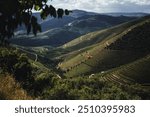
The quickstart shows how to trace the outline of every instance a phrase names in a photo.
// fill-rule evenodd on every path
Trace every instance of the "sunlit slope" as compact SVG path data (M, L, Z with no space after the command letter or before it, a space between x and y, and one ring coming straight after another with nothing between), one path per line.
M64 72L67 77L71 77L83 75L89 75L93 73L96 73L106 71L113 68L119 67L119 66L133 62L149 54L150 48L148 45L150 45L150 38L149 40L150 34L150 29L147 27L150 27L150 17L146 17L139 20L130 23L131 26L121 32L117 33L114 37L114 35L109 37L110 38L102 38L102 40L98 43L93 45L87 49L84 50L86 51L79 52L80 54L71 55L70 59L68 54L65 60L58 65L59 68L64 71ZM99 34L98 37L96 38L99 38ZM127 25L129 24L128 22Z
M118 67L121 65L131 62L137 59L141 56L142 56L142 53L133 52L125 51L110 50L104 49L105 50L97 51L91 50L90 52L94 51L93 52L95 53L90 54L90 56L85 54L84 58L80 59L80 57L74 58L69 61L66 61L60 65L62 68L62 70L67 71L66 74L66 76L70 76L70 77L82 75L89 75L93 73L101 72L106 71L113 68ZM91 58L89 57L91 56Z
M99 43L100 42L105 39L105 40L108 39L109 39L118 35L124 31L126 32L131 30L133 28L139 23L143 22L144 20L144 23L147 18L147 21L150 17L148 15L147 17L141 18L137 20L134 20L130 22L124 23L120 25L107 29L99 31L89 33L78 38L73 40L68 43L64 44L62 47L65 49L70 50L74 50L81 49L88 46Z

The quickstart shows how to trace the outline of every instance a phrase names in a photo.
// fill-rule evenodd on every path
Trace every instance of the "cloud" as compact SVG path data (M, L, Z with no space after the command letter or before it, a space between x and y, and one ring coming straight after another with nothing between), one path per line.
M149 12L150 14L150 0L51 0L53 1L49 1L49 3L57 7L57 8L61 7L59 8L75 9L79 9L91 11L100 12Z

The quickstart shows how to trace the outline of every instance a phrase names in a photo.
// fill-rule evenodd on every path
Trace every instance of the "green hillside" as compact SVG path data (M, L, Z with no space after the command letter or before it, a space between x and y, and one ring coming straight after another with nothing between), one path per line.
M34 53L23 48L18 47L14 47L10 46L11 47L0 47L0 85L1 83L0 90L0 99L32 99L39 98L39 95L40 97L42 91L49 86L51 85L49 84L53 78L55 79L59 79L60 77L57 73L53 68L52 62L48 59Z
M143 18L142 18L135 21L123 24L103 31L91 33L87 35L81 37L71 42L66 44L64 48L67 50L73 51L70 53L63 56L63 61L59 63L58 67L62 70L63 70L66 77L70 77L88 75L106 71L135 61L149 54L150 47L149 49L150 41L149 39L150 35L150 29L148 28L150 24L150 17L148 16ZM82 38L83 40L81 41L77 41Z
M105 40L108 39L109 39L116 36L124 31L125 31L125 33L129 31L133 28L138 24L140 25L140 23L145 22L147 19L148 21L150 17L149 16L145 16L147 17L136 19L138 20L133 20L133 21L121 24L122 25L114 26L114 27L103 30L98 31L89 33L89 34L84 35L78 38L73 40L74 41L70 41L70 42L63 45L62 47L65 49L71 50L75 50L83 48L91 45L96 44L100 42L105 39Z
M68 43L62 47L56 48L49 47L47 46L26 48L21 46L13 45L6 47L0 47L0 99L150 99L150 45L150 27L150 17L145 17L140 19L117 26L101 31L94 32L76 39L73 41ZM84 40L79 40L82 38Z
M103 76L103 79L106 81L111 81L121 84L125 85L127 84L138 83L142 84L144 86L150 86L150 68L149 70L150 66L150 55L147 56L143 58L133 62L126 65L121 66L112 70L108 72L107 73L107 74Z

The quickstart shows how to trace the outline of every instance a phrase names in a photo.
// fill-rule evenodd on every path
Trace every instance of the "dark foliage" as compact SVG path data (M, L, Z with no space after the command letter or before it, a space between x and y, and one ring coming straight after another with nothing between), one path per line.
M139 85L138 84L128 85L124 85L126 86L116 84L111 82L105 82L99 78L97 78L99 77L90 79L87 77L76 77L78 78L68 79L58 79L53 82L55 85L52 86L52 83L51 86L53 87L46 88L48 89L44 91L41 96L42 99L61 100L71 100L69 99L75 100L79 100L77 99L83 100L87 99L88 100L92 100L90 99L97 100L127 100L132 99L136 100L143 99L148 99L150 98L149 91L144 89Z
M48 0L1 0L0 3L0 44L5 44L5 40L11 38L14 34L15 29L20 25L24 24L27 30L27 34L28 34L32 31L36 36L37 32L41 32L41 28L37 21L37 18L31 14L33 9L37 11L41 11L41 18L44 19L48 16L50 16L56 18L56 17L61 18L64 14L68 16L70 11L61 9L55 9L52 5L48 5L46 4Z
M16 81L20 82L22 84L23 88L27 89L28 87L28 89L32 87L32 82L33 84L34 80L32 73L32 67L29 61L28 60L27 56L23 54L19 54L17 50L11 50L4 48L6 49L0 49L0 72L5 73L7 73L12 74Z

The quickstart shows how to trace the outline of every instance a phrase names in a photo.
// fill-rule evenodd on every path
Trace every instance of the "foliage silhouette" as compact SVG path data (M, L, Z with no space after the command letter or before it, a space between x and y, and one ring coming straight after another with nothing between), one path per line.
M66 9L66 10L61 9L57 9L51 5L47 5L48 0L1 0L0 3L0 45L5 44L5 45L9 42L5 41L7 40L13 36L14 34L15 29L20 25L20 26L24 24L27 30L27 34L28 34L32 31L35 36L37 33L42 31L40 26L37 21L37 18L34 16L33 15L32 10L40 11L41 13L41 18L44 19L49 16L56 18L62 18L63 15L69 15L70 11Z
M31 88L34 81L33 75L32 73L33 69L29 61L29 59L26 55L22 54L21 54L16 50L9 49L5 48L0 48L0 72L4 73L2 74L7 74L7 73L12 75L15 79L16 81L20 82L20 83L23 87L23 88L27 89Z

